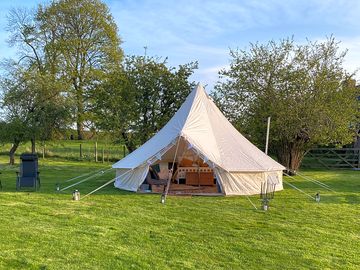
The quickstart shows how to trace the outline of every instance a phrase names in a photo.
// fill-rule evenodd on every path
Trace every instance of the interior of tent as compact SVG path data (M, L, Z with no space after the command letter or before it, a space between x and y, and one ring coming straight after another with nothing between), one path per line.
M169 190L169 194L195 194L197 193L213 195L221 194L221 188L217 180L213 170L200 156L198 152L184 139L182 138L159 158L151 165L144 181L140 186L139 191L141 192L162 193L169 179L171 182Z

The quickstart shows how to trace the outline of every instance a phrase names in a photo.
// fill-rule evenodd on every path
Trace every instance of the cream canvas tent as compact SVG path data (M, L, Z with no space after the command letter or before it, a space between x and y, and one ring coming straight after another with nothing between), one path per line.
M114 184L116 188L132 191L137 191L146 178L151 165L174 161L178 162L185 157L189 159L196 157L200 158L212 171L220 191L225 195L248 195L260 193L261 183L266 181L276 184L275 190L282 190L282 172L285 168L256 147L235 129L216 106L199 84L189 95L180 108L167 124L155 135L139 148L112 166L116 171L116 179Z

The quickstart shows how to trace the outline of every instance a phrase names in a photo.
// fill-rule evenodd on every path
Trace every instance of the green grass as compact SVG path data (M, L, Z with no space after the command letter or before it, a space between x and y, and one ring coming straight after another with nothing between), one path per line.
M39 156L42 157L44 152L46 158L58 158L77 161L81 160L90 161L94 161L95 157L95 143L97 143L98 160L102 162L102 157L104 153L104 161L110 161L114 162L128 153L124 145L120 144L116 144L108 141L82 140L83 141L73 140L57 140L53 141L46 141L45 145L41 142L38 141L36 144L36 150ZM22 142L19 146L16 152L16 156L20 156L21 153L31 151L31 142ZM0 154L4 155L8 155L11 146L10 142L5 144L0 144ZM82 157L80 157L80 144L82 148Z
M286 186L284 191L277 192L268 212L255 210L245 197L169 197L165 205L160 204L160 195L142 195L117 190L111 185L95 194L80 201L71 201L71 189L61 194L54 193L56 183L84 173L102 168L104 164L46 159L40 161L42 187L39 192L15 192L15 167L6 167L1 177L4 188L0 195L0 269L360 269L360 171L304 171L305 174L326 183L338 192L332 194L309 182L284 178L289 182L313 195L320 190L322 199L318 204L302 194ZM113 172L79 185L82 196L113 177ZM256 195L250 199L260 207L260 201ZM4 156L0 156L0 164L4 164L6 160Z

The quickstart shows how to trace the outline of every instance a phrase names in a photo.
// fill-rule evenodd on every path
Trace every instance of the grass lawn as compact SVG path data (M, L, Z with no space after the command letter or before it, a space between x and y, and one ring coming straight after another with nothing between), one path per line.
M78 161L80 160L91 161L95 161L95 144L97 144L97 150L98 160L101 161L104 155L104 161L109 161L115 162L121 157L128 153L124 145L107 141L82 140L83 141L73 140L56 140L52 141L46 141L45 146L39 140L36 145L36 150L39 156L42 157L44 153L46 157L51 158L59 158ZM31 151L31 142L22 142L19 146L16 152L16 156L19 157L21 153ZM0 155L8 155L9 150L12 148L10 142L5 144L0 144ZM82 157L80 157L80 144L81 148Z
M0 193L0 269L360 269L360 171L303 171L307 175L324 182L338 192L332 193L300 178L285 180L313 195L321 191L321 203L316 203L303 194L284 185L285 190L277 193L268 212L255 210L245 197L169 197L165 206L161 204L159 195L141 195L117 190L111 185L95 194L80 201L71 201L72 188L61 194L55 194L55 184L75 176L104 167L104 164L55 160L40 160L40 166L42 186L40 192L15 192L15 172L18 167L6 167L1 176L3 189ZM113 177L113 171L79 185L80 194L85 194ZM250 199L260 207L260 201L256 195ZM0 164L4 165L7 160L6 156L0 156Z

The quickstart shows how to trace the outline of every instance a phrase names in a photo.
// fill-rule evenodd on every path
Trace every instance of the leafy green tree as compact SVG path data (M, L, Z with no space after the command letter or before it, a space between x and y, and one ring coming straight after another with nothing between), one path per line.
M55 36L55 42L49 50L57 52L60 56L61 61L64 65L62 71L64 75L72 84L70 95L75 101L76 121L78 136L78 140L83 138L84 121L89 120L88 113L88 108L92 101L89 95L89 91L97 87L100 82L106 77L107 73L119 67L123 55L120 46L120 39L117 33L117 27L113 19L107 6L102 2L98 0L61 0L52 2L49 6L39 7L37 14L37 19L46 33Z
M166 123L175 113L195 85L195 82L189 82L189 78L197 67L197 62L181 65L177 68L167 66L167 59L163 60L157 58L142 56L128 56L123 63L122 68L113 73L111 77L104 83L100 89L94 92L94 96L95 100L93 110L96 115L97 125L100 129L112 131L113 134L124 141L129 151L135 150L137 146L145 142L166 124Z
M122 55L122 51L120 47L120 39L117 33L117 27L107 6L99 0L57 0L45 5L39 5L34 14L24 10L14 10L10 13L9 20L10 44L19 48L20 61L28 66L36 65L41 73L45 71L53 75L55 79L60 79L68 84L66 91L68 99L73 101L74 122L77 126L78 138L82 139L85 122L92 118L87 111L92 102L89 92L93 91L109 73L120 66Z
M53 132L64 127L70 123L68 121L70 112L65 96L62 93L64 86L61 82L53 79L51 74L42 73L35 69L28 68L27 70L22 70L20 66L16 66L1 80L2 98L1 106L5 114L3 123L4 129L0 134L0 141L12 142L12 147L10 150L10 164L14 164L14 155L20 143L21 142L30 140L32 144L32 152L35 152L35 139L46 140L52 137Z
M308 149L318 144L326 145L331 144L341 145L350 142L354 135L354 129L350 127L358 114L356 100L356 91L354 85L349 83L352 76L343 69L343 62L346 52L339 52L338 42L332 37L323 42L309 42L303 45L296 45L292 39L288 39L277 42L271 41L265 45L259 44L250 44L249 50L230 50L231 61L229 69L220 71L222 81L216 87L216 91L212 94L224 112L237 127L250 137L248 138L262 148L265 142L266 124L267 117L271 116L270 150L275 154L283 165L292 170L298 170L305 153Z
M26 126L26 123L22 122L21 119L17 118L12 118L10 123L3 120L0 121L0 143L12 143L12 146L9 152L9 159L10 157L9 164L14 166L15 162L15 153L21 141L28 137Z

